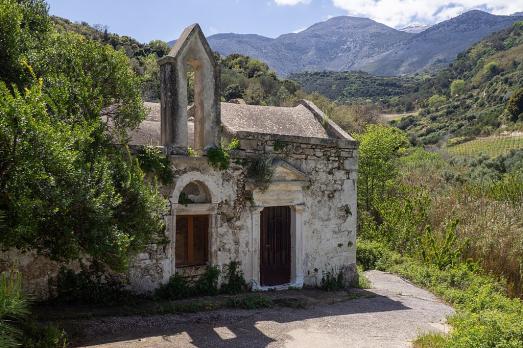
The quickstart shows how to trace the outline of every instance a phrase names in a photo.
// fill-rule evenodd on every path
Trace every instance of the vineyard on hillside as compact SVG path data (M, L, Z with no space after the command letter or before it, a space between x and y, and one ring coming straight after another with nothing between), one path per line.
M448 146L447 150L449 154L461 156L476 156L482 154L492 157L496 157L507 153L514 149L523 149L523 134L517 134L519 135L505 136L494 136L477 138L473 140L452 146Z

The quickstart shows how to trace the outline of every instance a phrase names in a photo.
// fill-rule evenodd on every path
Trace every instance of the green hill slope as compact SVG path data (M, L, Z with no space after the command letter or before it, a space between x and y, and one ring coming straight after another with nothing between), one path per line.
M307 72L292 74L289 78L299 83L304 90L309 93L317 92L327 97L340 103L350 104L371 101L378 104L384 109L392 109L395 111L411 111L414 107L415 99L411 96L419 91L421 78L412 76L399 77L393 76L377 76L364 72L359 71L351 72L334 72Z
M468 137L485 136L505 130L516 130L522 128L523 94L523 22L517 22L512 27L492 35L476 44L464 53L460 54L455 62L422 85L419 90L426 92L432 90L433 96L419 102L422 108L418 115L404 118L394 124L417 137L422 144L434 144L453 137Z

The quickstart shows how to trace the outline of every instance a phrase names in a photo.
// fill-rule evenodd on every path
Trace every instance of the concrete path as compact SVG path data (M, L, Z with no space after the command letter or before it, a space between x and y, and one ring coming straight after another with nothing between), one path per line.
M397 276L377 271L370 271L365 274L374 287L368 291L373 297L365 297L333 304L324 304L305 309L277 308L258 310L220 310L193 314L93 319L83 322L84 344L75 346L88 346L109 348L176 347L298 347L302 348L355 347L410 347L413 339L420 333L430 331L448 331L444 319L453 312L452 308L443 303L428 292L412 285Z

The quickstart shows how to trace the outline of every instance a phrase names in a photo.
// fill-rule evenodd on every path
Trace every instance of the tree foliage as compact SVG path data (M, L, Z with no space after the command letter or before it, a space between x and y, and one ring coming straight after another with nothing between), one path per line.
M465 81L461 79L457 79L453 81L452 82L450 86L450 92L452 96L458 95L462 94L465 90Z
M29 51L35 48L40 44L39 38L46 35L51 28L49 18L47 15L47 6L44 1L22 0L1 0L0 5L0 76L3 80L18 84L24 82L24 68L21 60Z
M0 209L6 213L7 227L0 237L2 247L34 248L56 260L68 260L88 256L120 271L126 266L129 254L141 249L152 240L163 238L163 221L161 217L165 203L154 187L145 181L144 174L138 163L126 148L127 131L137 126L143 119L145 114L141 95L140 80L131 67L128 57L122 52L74 33L61 33L51 30L32 32L21 39L30 42L38 40L39 44L21 52L14 52L8 60L21 62L20 78L9 74L0 74ZM47 22L47 12L29 11L25 7L46 8L42 1L13 2L9 0L0 0L0 6L9 6L15 15L22 18L28 13L40 16L30 21ZM1 36L13 35L13 28L1 28ZM23 19L18 25L23 28Z
M360 143L359 147L358 196L361 205L368 211L372 210L375 200L380 200L386 187L387 181L393 179L396 173L396 164L395 160L404 148L408 147L409 143L405 133L398 129L380 125L371 124L367 126L366 131L356 138Z
M519 88L510 98L507 105L507 111L508 111L510 115L510 119L515 122L519 120L523 121L523 88Z

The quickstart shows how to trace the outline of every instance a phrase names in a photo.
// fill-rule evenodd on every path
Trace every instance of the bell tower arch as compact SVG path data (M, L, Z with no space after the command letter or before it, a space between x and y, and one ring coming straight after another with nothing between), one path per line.
M215 59L212 51L199 25L194 24L185 29L167 56L163 57L159 60L160 68L161 98L161 144L177 152L186 152L189 145L188 129L187 72L192 69L194 73L194 150L206 150L207 148L219 146L221 137L220 94L219 88L220 84L219 66Z

